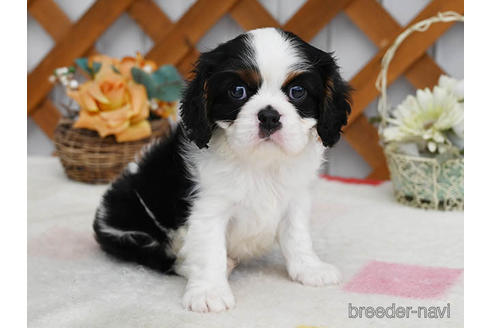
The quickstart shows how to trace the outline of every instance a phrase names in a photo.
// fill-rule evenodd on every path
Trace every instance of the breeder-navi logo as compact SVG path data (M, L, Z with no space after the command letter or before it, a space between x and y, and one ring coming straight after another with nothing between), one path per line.
M440 319L445 318L450 318L450 303L443 307L437 306L419 306L415 308L411 306L398 306L394 303L388 307L379 306L375 307L371 306L355 306L348 302L348 318L396 318L401 319L408 318L411 316L416 316L419 318Z

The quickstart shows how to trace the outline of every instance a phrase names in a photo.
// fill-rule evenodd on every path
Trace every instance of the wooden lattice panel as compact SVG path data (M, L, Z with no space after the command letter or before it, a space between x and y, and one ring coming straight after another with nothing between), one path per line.
M372 168L369 178L388 179L388 171L382 150L378 143L377 131L363 114L364 109L379 95L374 85L380 69L380 60L393 40L405 27L400 26L386 10L375 0L309 0L283 25L279 24L257 0L199 0L176 22L172 22L152 0L97 0L77 22L72 23L66 14L51 0L29 0L27 4L29 12L54 39L57 43L34 70L28 74L28 87L27 112L50 138L61 114L47 97L52 87L47 79L55 68L72 64L76 58L95 52L94 43L118 17L127 12L154 42L154 47L145 55L159 64L174 64L185 77L199 54L195 47L199 40L227 13L245 30L269 26L280 27L293 32L308 42L342 10L366 35L380 50L349 82L354 88L352 113L344 130L344 137ZM404 75L417 89L434 85L443 71L425 52L453 23L433 24L426 33L416 33L410 36L400 48L388 71L388 84L394 82L400 75ZM464 14L464 0L432 0L408 25L441 12L451 10Z

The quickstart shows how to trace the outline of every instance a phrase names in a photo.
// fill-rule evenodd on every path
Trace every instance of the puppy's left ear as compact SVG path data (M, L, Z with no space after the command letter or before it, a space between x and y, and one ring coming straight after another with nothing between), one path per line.
M191 140L200 148L206 148L212 134L212 126L208 117L206 89L206 83L209 73L210 64L207 61L207 56L210 55L206 53L201 55L194 68L194 77L188 84L185 90L182 98L180 112L182 120L185 126L185 130L188 137Z
M339 73L339 68L336 64L331 54L322 52L321 57L317 64L325 83L325 98L321 105L320 112L317 124L317 131L322 141L324 146L332 147L340 138L342 127L347 124L347 118L351 111L350 97L350 93L352 89L342 78Z

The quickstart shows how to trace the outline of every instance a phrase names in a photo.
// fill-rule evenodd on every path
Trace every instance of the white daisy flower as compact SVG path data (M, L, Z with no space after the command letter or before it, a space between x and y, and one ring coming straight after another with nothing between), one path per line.
M151 109L153 110L157 110L159 106L155 98L153 98L152 100L151 98L150 105Z
M464 98L464 80L457 80L445 75L441 75L438 82L438 86L442 87L446 89L450 92L454 94L459 100L463 100Z
M79 81L74 80L70 80L69 83L69 88L73 89L77 89L79 85L78 82Z
M151 74L153 69L152 66L147 64L147 66L146 64L143 68L143 72L144 70L145 72L150 74L150 72Z
M62 68L57 68L55 71L58 76L67 74L69 70L68 69L67 67L60 67Z
M463 83L445 76L441 76L438 85L434 87L433 91L427 88L423 90L417 90L416 96L410 95L392 112L392 116L388 121L389 125L383 130L383 137L386 142L397 142L401 143L412 142L423 145L426 149L432 153L443 153L452 146L452 142L448 137L449 131L454 131L457 136L463 138L463 123L464 119L463 92Z

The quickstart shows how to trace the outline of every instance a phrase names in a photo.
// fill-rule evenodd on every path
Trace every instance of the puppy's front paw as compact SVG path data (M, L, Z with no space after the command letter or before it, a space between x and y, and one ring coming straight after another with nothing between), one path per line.
M220 312L234 307L236 302L228 284L218 286L195 286L187 288L183 297L183 304L184 308L195 312Z
M319 261L320 262L308 263L304 262L302 263L298 263L289 267L288 271L290 276L293 280L297 281L305 285L314 286L321 286L331 284L339 284L341 280L341 274L335 266Z

